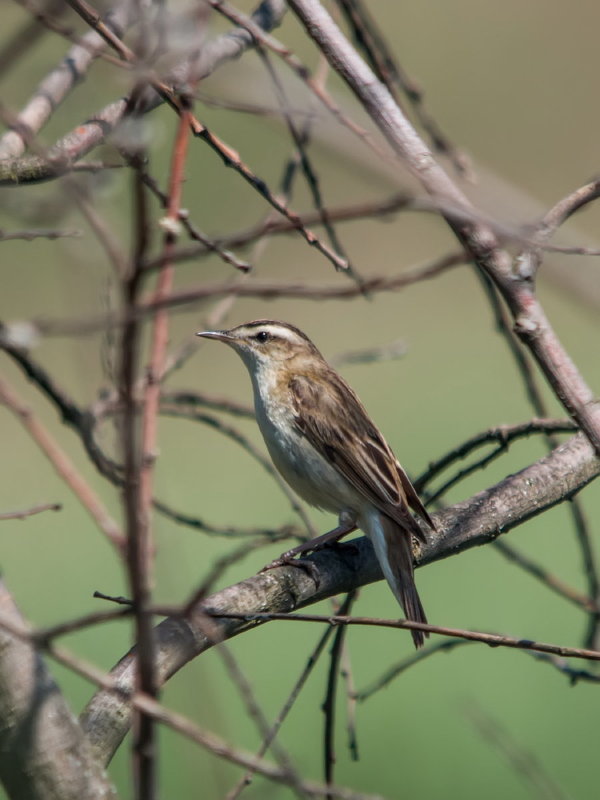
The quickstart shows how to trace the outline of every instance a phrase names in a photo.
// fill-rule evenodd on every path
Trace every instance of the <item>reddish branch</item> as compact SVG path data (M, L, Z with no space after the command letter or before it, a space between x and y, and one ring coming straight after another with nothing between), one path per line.
M157 691L155 672L155 651L151 617L148 610L151 603L151 548L149 510L142 504L141 479L144 452L138 431L138 406L136 393L141 345L141 331L135 316L141 277L140 265L145 255L149 237L147 199L141 176L143 153L136 153L137 168L133 174L133 186L135 209L135 232L134 251L130 267L122 283L123 306L130 319L121 331L118 385L122 413L121 424L121 439L123 455L123 490L122 495L127 531L127 569L135 615L135 638L140 652L135 675L136 689L153 698ZM155 733L153 720L149 715L136 712L133 748L136 798L153 800L155 793Z
M250 614L219 612L214 617L231 618L250 623L277 621L313 622L338 626L357 625L371 627L380 627L411 630L420 630L470 641L476 641L494 647L504 647L578 658L594 661L600 661L600 651L569 647L502 635L415 622L404 620L332 615L273 613L266 612Z
M140 497L143 514L149 514L152 500L152 476L158 441L157 425L162 374L166 360L169 337L169 323L167 309L158 307L153 322L150 361L147 369L144 408L142 427L142 464ZM167 214L163 224L165 231L162 260L162 264L153 301L158 304L163 303L172 289L174 269L170 257L177 241L178 221L181 205L181 197L186 157L189 141L189 111L185 110L180 117L173 152L168 194Z
M108 513L97 494L85 480L66 454L27 405L23 403L14 390L4 379L0 379L0 403L4 405L14 413L52 464L56 471L77 497L99 528L107 537L112 544L121 552L125 543L124 537L117 524Z

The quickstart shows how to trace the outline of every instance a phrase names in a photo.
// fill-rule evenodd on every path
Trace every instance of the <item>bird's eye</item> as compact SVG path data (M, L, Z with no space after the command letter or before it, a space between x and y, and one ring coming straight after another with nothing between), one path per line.
M265 331L259 331L254 338L260 343L264 343L268 341L270 337L269 333Z

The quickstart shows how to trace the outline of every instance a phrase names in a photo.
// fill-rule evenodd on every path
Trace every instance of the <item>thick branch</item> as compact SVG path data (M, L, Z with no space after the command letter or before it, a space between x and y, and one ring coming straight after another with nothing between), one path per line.
M156 627L157 671L160 680L164 682L188 662L218 641L232 637L252 627L253 623L229 619L208 619L203 610L249 614L269 612L289 612L382 578L370 545L364 537L353 541L354 547L332 548L310 556L319 571L319 588L303 569L287 567L254 576L219 592L208 599L185 619L178 617L167 618ZM429 542L416 557L419 566L454 555L463 550L492 541L499 535L572 496L600 474L600 462L584 435L577 435L544 458L505 480L465 501L435 515L437 532L428 536ZM111 693L99 692L92 700L83 714L82 725L90 737L99 759L104 762L109 761L130 726L129 709L123 699ZM135 672L135 650L131 650L114 668L113 675L124 690L131 691Z
M452 230L471 255L477 265L495 283L512 312L517 333L528 346L561 403L586 434L600 455L600 403L596 402L590 389L558 339L534 293L530 275L520 275L515 271L509 254L501 248L493 230L486 222L479 221L466 197L438 163L430 150L398 106L388 90L356 52L318 0L289 0L290 5L333 68L343 78L399 156L418 179L425 190L443 207L448 204L457 210L449 214L442 212ZM472 219L460 220L461 209L473 214Z
M32 643L18 638L4 628L0 628L0 768L0 780L11 798L26 798L30 800L106 800L117 797L101 768L91 755L89 746L55 682L49 674L41 657ZM21 627L24 622L5 585L0 580L0 613L4 619L11 619Z

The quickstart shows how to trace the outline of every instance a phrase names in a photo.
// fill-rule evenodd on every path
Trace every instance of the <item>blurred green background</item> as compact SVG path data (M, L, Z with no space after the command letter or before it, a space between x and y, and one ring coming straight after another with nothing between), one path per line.
M555 201L599 172L597 85L600 65L597 37L600 9L595 2L427 2L369 3L404 69L425 88L427 106L448 136L472 156L480 181L468 190L487 212L507 224L531 222ZM346 746L344 699L339 696L336 782L392 798L467 798L591 797L597 780L597 687L582 682L572 689L565 677L527 654L469 645L416 666L357 709L360 762L351 762ZM462 267L402 292L346 302L238 300L227 320L232 324L263 316L285 319L304 329L327 356L402 339L409 348L403 359L342 369L412 475L472 434L499 424L523 421L533 415L473 270ZM123 572L108 544L12 415L2 409L0 511L59 501L64 510L0 526L1 570L22 611L34 625L45 625L101 607L91 593L128 594ZM2 243L2 319L79 317L104 311L113 288L103 251L59 184L3 190L0 227L80 227L81 239ZM418 571L417 583L432 623L485 630L575 646L582 643L584 616L486 546ZM217 524L274 527L295 519L289 504L270 478L238 447L213 431L185 421L161 419L156 494L168 504ZM542 268L539 290L549 317L580 370L599 390L597 261L555 256ZM338 233L360 274L394 274L457 247L444 224L432 215L411 214L338 226ZM260 740L218 652L208 652L170 681L163 701L240 747L256 750ZM275 717L323 630L313 625L272 623L230 642L269 720ZM311 151L328 205L385 197L409 183L404 175L394 175L319 109ZM269 210L250 188L200 142L192 142L184 198L193 221L209 234L228 233L255 223ZM156 601L182 602L229 544L156 517ZM196 112L275 189L291 147L285 126L276 120L199 105ZM167 730L161 731L161 798L221 798L241 773ZM79 402L90 405L106 382L104 337L94 335L42 340L33 354ZM572 585L584 590L581 562L567 509L562 507L510 533L509 540ZM315 670L283 729L282 740L303 776L321 778L321 711L328 664L325 658ZM235 355L208 342L169 380L172 388L192 388L250 402L250 383ZM257 278L342 286L347 279L297 236L273 240L255 266ZM66 102L40 137L48 144L127 89L126 76L107 64L97 64L88 79ZM405 632L352 628L348 635L355 685L361 689L413 649ZM77 439L5 356L1 367L119 519L119 497L88 464ZM201 89L212 96L273 105L273 92L257 57L251 55L218 71ZM51 35L3 78L2 100L16 110L64 51L64 43ZM123 172L89 180L98 209L128 249L131 241L130 178ZM108 670L131 644L130 624L119 623L72 635L64 643ZM545 452L541 442L533 440L513 446L508 454L452 491L446 500L458 501L531 462ZM151 171L164 183L175 125L174 114L163 108L146 122L152 150ZM213 257L177 267L178 288L232 278L232 269ZM174 350L203 326L213 306L200 304L172 315L171 343ZM393 618L398 610L386 585L364 588L354 612ZM560 242L598 246L598 211L593 207L561 232ZM91 686L52 664L52 669L77 713L91 696ZM281 550L281 546L254 554L225 573L221 586L250 575ZM295 21L287 18L278 35L314 67L315 53ZM110 767L123 798L130 795L129 739ZM288 798L293 793L258 778L242 796ZM580 495L595 538L600 504L597 484ZM6 42L27 18L20 9L6 5L1 36ZM541 787L511 763L511 752L539 770L555 787ZM508 739L508 750L484 735L473 719L480 714ZM308 103L304 89L282 68L290 96L304 108ZM311 208L300 178L291 204L299 211ZM234 422L262 448L253 421ZM310 512L320 531L332 525L331 517ZM337 96L352 109L350 94L332 79ZM563 414L548 394L551 413Z

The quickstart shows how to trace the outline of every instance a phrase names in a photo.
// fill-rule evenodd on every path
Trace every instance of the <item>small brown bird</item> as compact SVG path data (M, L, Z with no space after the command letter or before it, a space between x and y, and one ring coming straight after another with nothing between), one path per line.
M425 536L410 512L409 506L433 528L433 523L405 472L354 392L341 376L327 363L313 343L297 328L287 323L268 320L256 320L228 330L204 331L196 335L225 342L239 354L248 369L252 381L257 421L274 464L289 485L311 505L337 514L340 522L336 529L290 550L270 566L285 563L294 555L310 551L336 540L360 527L370 539L386 579L409 620L427 622L414 581L411 536L425 542ZM415 646L422 646L426 633L415 630L412 634Z

